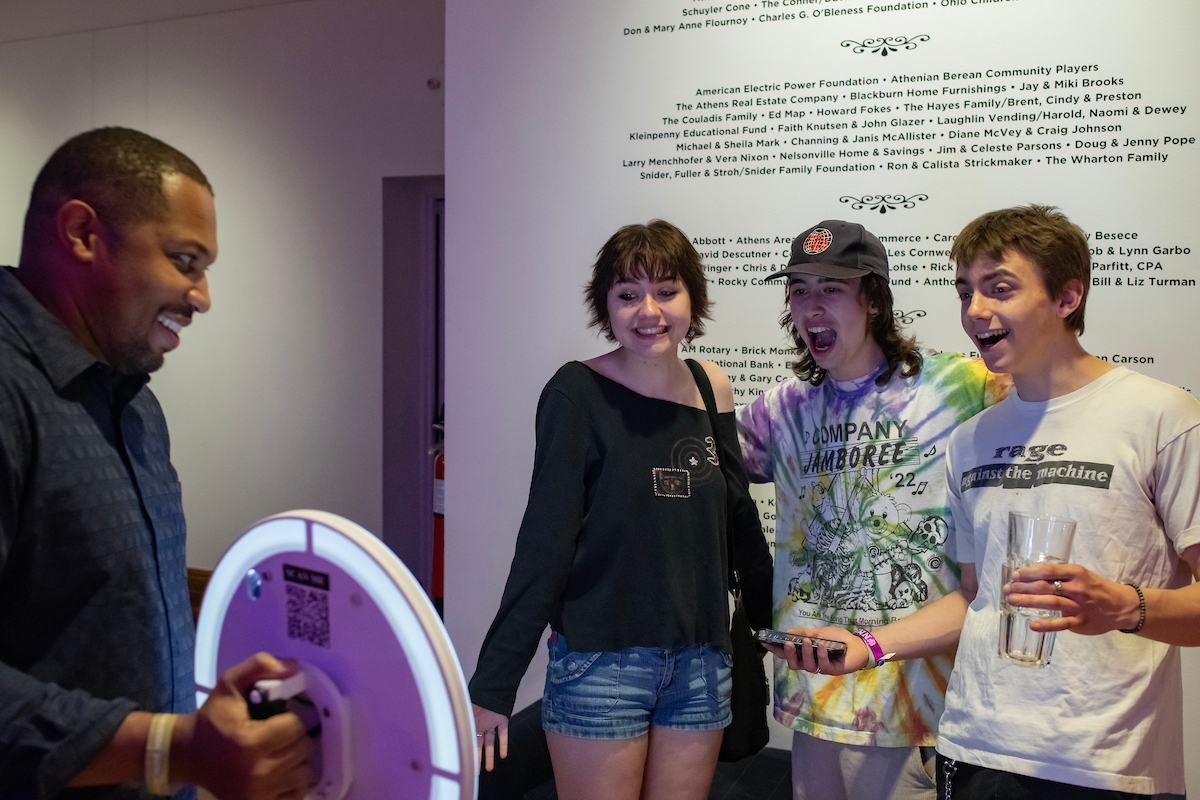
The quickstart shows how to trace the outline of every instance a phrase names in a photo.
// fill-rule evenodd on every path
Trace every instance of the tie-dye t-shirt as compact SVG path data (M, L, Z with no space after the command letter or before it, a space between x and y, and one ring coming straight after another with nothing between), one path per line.
M1003 398L1011 386L1008 377L990 374L982 362L953 353L924 352L924 366L916 377L904 379L897 372L883 388L870 379L856 383L825 380L820 387L794 378L768 391L738 411L738 428L750 481L775 483L776 511L774 590L774 624L778 629L809 628L826 624L873 629L905 616L957 588L960 568L943 554L949 509L942 460L951 431L960 423ZM775 716L782 724L813 736L847 744L897 747L934 745L953 659L947 655L890 663L839 678L792 671L775 659Z

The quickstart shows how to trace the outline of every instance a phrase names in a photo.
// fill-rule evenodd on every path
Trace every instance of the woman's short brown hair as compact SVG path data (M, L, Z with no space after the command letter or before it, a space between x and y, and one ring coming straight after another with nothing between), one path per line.
M591 315L590 325L599 328L609 342L614 340L608 309L608 292L618 283L645 277L652 281L679 280L687 289L691 306L691 324L685 340L689 342L704 333L704 319L710 319L711 303L707 296L707 281L700 256L685 234L672 224L662 220L652 220L648 225L634 224L622 227L605 243L598 253L591 279L586 288L586 299Z
M1083 334L1085 308L1090 282L1090 254L1086 234L1053 206L1030 205L987 212L969 223L958 236L951 247L950 256L960 268L966 268L982 255L999 262L1010 248L1017 250L1037 266L1050 298L1058 300L1067 282L1074 279L1082 283L1082 295L1078 306L1065 320L1068 329Z

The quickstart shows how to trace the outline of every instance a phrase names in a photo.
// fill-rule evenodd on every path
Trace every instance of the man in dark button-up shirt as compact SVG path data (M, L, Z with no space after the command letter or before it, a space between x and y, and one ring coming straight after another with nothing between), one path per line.
M308 779L304 731L292 715L251 723L240 695L256 679L286 675L289 668L265 655L232 669L197 714L193 679L194 633L186 583L185 528L178 477L170 462L166 418L146 384L196 313L209 309L206 270L217 255L212 188L191 159L155 139L123 128L83 133L60 147L43 168L32 191L19 269L0 269L0 798L69 797L144 798L143 777L150 784L200 783L224 798L300 797ZM152 715L177 713L167 749L167 771L143 774Z

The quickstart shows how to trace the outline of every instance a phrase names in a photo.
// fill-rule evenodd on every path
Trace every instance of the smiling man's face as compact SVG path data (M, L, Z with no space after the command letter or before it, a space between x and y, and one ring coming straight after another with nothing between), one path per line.
M1073 293L1066 292L1056 300L1048 291L1040 268L1018 250L1009 248L999 261L985 256L978 257L967 267L959 267L956 274L956 286L961 306L961 319L964 330L976 345L989 370L998 373L1011 373L1015 379L1048 371L1060 344L1075 337L1075 333L1066 327L1065 319L1078 304L1072 301Z
M84 321L99 356L121 374L140 374L156 371L163 363L165 354L179 345L182 328L189 324L194 313L207 311L210 306L206 271L217 256L216 224L213 197L209 190L181 174L166 174L163 179L163 191L168 210L164 218L136 223L118 235L107 235L96 257Z

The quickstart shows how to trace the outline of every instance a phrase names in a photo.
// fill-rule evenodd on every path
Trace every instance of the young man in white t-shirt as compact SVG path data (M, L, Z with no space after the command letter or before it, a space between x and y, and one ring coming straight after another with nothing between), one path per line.
M1091 264L1085 235L1051 207L1031 206L991 212L968 224L952 247L963 325L991 371L1012 373L1015 393L954 430L946 460L952 519L946 552L962 564L961 587L917 613L858 638L832 626L803 633L847 641L847 655L830 663L822 647L815 661L807 648L781 651L793 668L841 674L875 666L882 661L916 658L958 646L937 746L953 798L1123 797L1145 795L1184 795L1180 647L1200 644L1200 529L1200 403L1185 392L1089 355L1080 344ZM1005 557L1008 511L1063 515L1078 521L1070 563L1022 568L1001 586L1000 565ZM1035 631L1060 631L1049 668L1029 669L1003 662L997 654L1001 594L1014 605L1060 611L1062 618L1033 621Z

